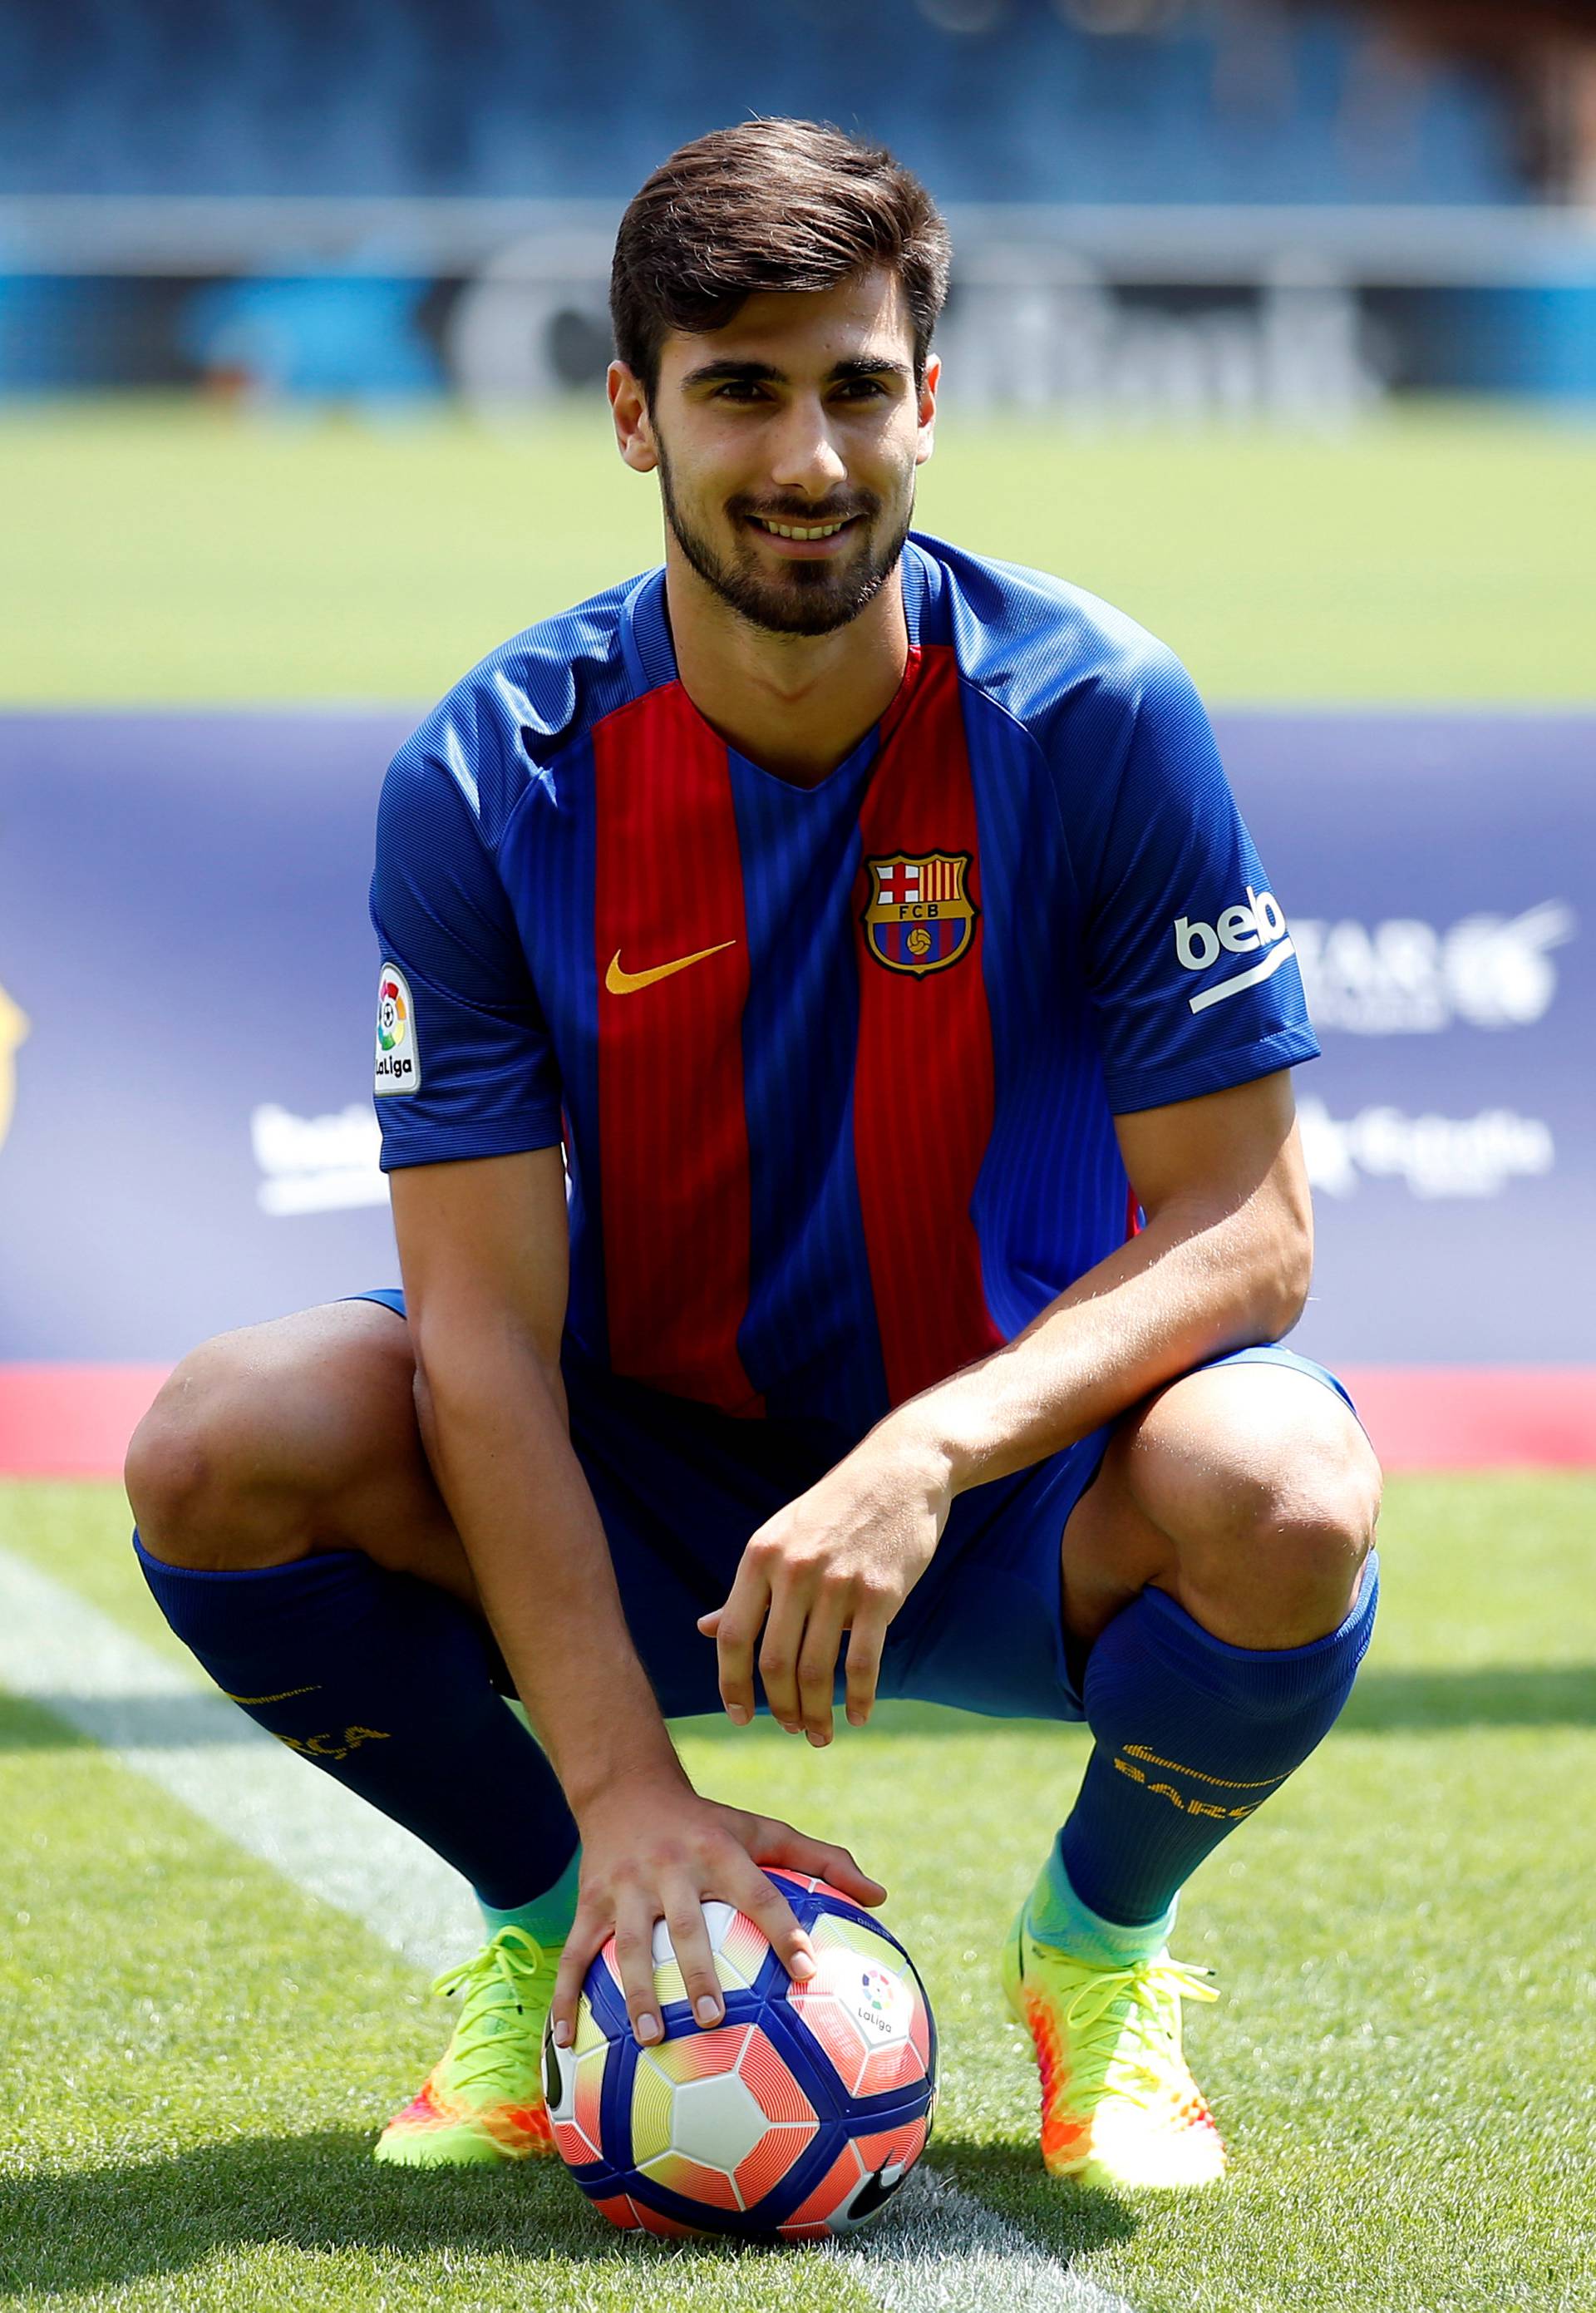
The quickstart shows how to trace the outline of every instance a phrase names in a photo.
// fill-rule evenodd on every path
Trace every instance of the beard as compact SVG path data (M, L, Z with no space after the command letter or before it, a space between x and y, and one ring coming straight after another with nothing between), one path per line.
M751 513L811 526L851 516L860 520L860 544L845 560L794 560L775 574L762 567L751 539L738 550L723 550L688 520L674 488L669 461L662 444L658 449L662 506L671 532L696 574L735 614L768 633L814 638L837 630L860 615L897 567L908 534L913 513L912 490L900 519L876 542L875 524L882 501L865 492L846 506L776 513L743 500L730 501L726 511L734 525Z

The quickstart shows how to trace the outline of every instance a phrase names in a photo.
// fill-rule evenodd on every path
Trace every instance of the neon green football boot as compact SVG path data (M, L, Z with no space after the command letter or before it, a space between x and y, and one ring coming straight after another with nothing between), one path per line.
M1217 2182L1225 2171L1226 2153L1212 2115L1186 2064L1181 2045L1181 2000L1217 2000L1203 1972L1171 1960L1166 1951L1123 1967L1092 1966L1032 1936L1023 1908L1004 1948L1002 1979L1008 2005L1033 2037L1041 2082L1041 2150L1048 2172L1109 2188L1196 2186Z
M512 1924L498 1930L470 1959L438 1978L432 1990L442 1996L461 1995L461 2010L448 2048L412 2101L388 2124L373 2151L381 2162L425 2167L496 2165L553 2150L553 2136L544 2101L540 2062L542 2032L551 2001L561 1945L542 1945L522 1928Z

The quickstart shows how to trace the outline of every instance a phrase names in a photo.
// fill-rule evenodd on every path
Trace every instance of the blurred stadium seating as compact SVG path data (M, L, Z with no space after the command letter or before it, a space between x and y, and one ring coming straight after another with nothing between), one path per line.
M708 0L611 0L599 12L515 0L222 0L198 12L186 0L60 8L50 0L8 0L0 28L0 190L11 193L430 195L611 198L623 196L672 145L748 110L855 119L934 178L947 200L1096 201L1510 200L1522 197L1508 113L1475 65L1393 57L1345 6L1288 14L1255 4L1201 7L1099 0L781 0L730 11Z
M199 13L180 0L58 8L49 0L11 0L0 17L0 392L211 383L329 400L465 392L533 400L586 381L605 356L604 250L619 203L665 151L710 125L760 110L833 118L890 142L952 209L961 262L950 322L970 400L1051 400L1137 410L1346 411L1389 387L1596 396L1596 226L1569 198L1589 184L1596 137L1596 40L1557 0L1388 0L1388 5L1289 5L1289 0L791 0L727 12L708 0L612 0L601 13L516 1L223 0Z

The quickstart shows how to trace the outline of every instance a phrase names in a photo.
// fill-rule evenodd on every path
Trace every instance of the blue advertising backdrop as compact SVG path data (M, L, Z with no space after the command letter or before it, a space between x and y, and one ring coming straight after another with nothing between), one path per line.
M0 719L0 1362L165 1363L208 1333L396 1278L369 1095L377 954L364 916L375 796L384 762L414 719L401 710L19 717ZM1588 933L1596 892L1596 717L1229 713L1218 724L1234 783L1295 939L1326 1053L1298 1082L1319 1216L1319 1271L1299 1345L1334 1365L1596 1366L1588 1287L1596 1274L1596 966Z

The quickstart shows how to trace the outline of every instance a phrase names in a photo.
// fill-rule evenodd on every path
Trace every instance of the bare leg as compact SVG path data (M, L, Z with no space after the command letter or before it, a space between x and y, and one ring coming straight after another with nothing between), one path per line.
M1073 1512L1062 1542L1066 1625L1075 1637L1091 1641L1146 1587L1164 1590L1211 1634L1233 1646L1260 1649L1300 1647L1336 1629L1355 1597L1378 1515L1381 1483L1378 1462L1361 1428L1342 1402L1319 1382L1289 1368L1253 1363L1206 1368L1172 1384L1126 1418L1109 1444L1101 1475Z
M468 1561L426 1462L414 1406L415 1368L407 1325L393 1311L375 1302L348 1300L216 1337L180 1364L134 1435L125 1480L140 1533L152 1554L173 1566L207 1571L241 1571L285 1565L318 1552L356 1549L388 1570L420 1576L475 1607L476 1593Z

